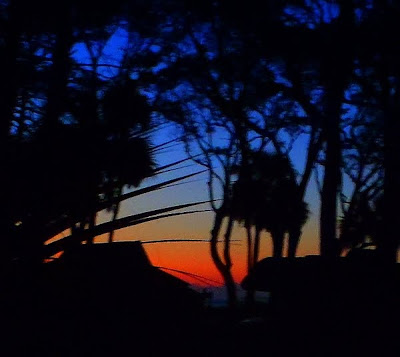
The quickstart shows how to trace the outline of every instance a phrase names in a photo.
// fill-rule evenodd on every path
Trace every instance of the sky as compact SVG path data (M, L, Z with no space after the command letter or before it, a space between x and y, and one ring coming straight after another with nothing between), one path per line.
M206 212L163 219L116 231L114 236L116 241L139 240L144 243L144 247L153 265L186 272L199 275L208 279L211 285L222 284L222 279L211 260L208 242L151 243L145 243L153 240L172 239L209 239L214 217L213 212ZM205 173L189 179L185 183L141 196L127 201L122 204L119 218L149 210L185 203L208 200L207 174ZM298 255L318 254L319 245L318 238L318 224L319 196L314 179L311 179L306 195L306 201L309 205L310 217L303 229L303 235L298 247ZM240 283L246 273L246 255L245 230L237 223L233 229L232 259L233 263L232 272L236 282ZM126 33L122 30L118 30L105 46L100 63L117 65L122 57L123 49L127 42ZM145 180L140 187L144 187L162 181L201 170L202 168L186 162L181 169L167 173ZM291 153L291 158L296 170L303 173L307 136L301 136L295 144ZM182 146L175 145L156 155L157 166L161 166L186 157ZM156 133L152 138L152 143L156 145L176 138L179 134L176 128L170 125ZM84 44L76 44L73 49L72 55L79 63L90 63L90 57ZM271 240L268 234L264 232L261 242L260 253L260 258L271 256L272 252ZM208 285L186 275L168 271L180 278L199 285ZM113 69L101 67L102 75L109 77L114 76ZM99 222L110 219L109 215L102 213L99 218ZM101 242L107 241L107 236L99 236L96 241ZM208 209L209 205L195 206L195 209Z
M222 284L222 280L211 259L208 242L150 243L145 243L153 240L174 239L209 239L214 217L213 211L162 219L115 231L115 241L139 240L145 242L144 247L153 265L195 274L210 279L209 284L214 285ZM203 173L179 185L167 188L128 200L122 204L119 218L129 215L172 205L208 200L207 174ZM306 197L311 212L309 220L303 230L303 236L299 244L298 255L318 254L319 245L318 240L318 193L314 183L311 180ZM233 265L232 272L236 282L240 283L246 274L246 231L237 223L232 234L233 243L231 248ZM140 188L165 180L201 170L202 168L194 164L185 162L182 169L144 180ZM156 156L157 165L164 165L186 157L183 149L180 145L176 145ZM296 169L302 172L303 159L305 148L305 138L301 138L292 151L292 158ZM154 145L176 138L179 133L174 127L170 126L158 132L152 141ZM269 234L264 231L261 242L260 259L272 255L272 246ZM198 285L207 285L206 283L192 278L186 275L168 271L185 280ZM96 238L98 243L107 241L107 235ZM100 221L109 219L108 214L101 214ZM195 209L209 208L208 203Z

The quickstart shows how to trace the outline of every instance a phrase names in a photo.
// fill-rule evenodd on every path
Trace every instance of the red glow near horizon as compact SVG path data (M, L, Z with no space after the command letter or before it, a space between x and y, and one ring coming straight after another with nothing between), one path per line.
M208 240L210 228L212 224L212 215L208 214L208 219L204 216L180 217L159 221L155 224L145 224L116 231L115 241L128 241L139 240L143 242L143 246L153 266L171 269L164 271L194 285L202 287L224 285L222 277L216 268L211 258ZM246 233L243 227L236 224L232 234L231 255L233 264L232 272L235 282L239 284L247 274L246 249ZM311 223L307 225L299 245L298 256L318 253L317 225ZM260 249L260 260L272 255L272 246L269 234L263 233ZM147 241L168 239L172 237L206 240L202 242L182 242L146 244ZM102 235L95 239L96 243L108 241L108 235ZM45 243L47 243L67 236L70 232L64 232ZM220 243L219 248L223 248L224 244ZM198 276L190 276L192 274Z
M148 244L143 244L151 262L154 266L163 267L176 270L164 270L168 273L186 281L191 284L204 287L209 286L220 286L224 285L222 277L216 268L211 258L209 249L209 243L194 243L182 242L184 243ZM232 272L235 282L239 284L247 274L246 247L245 239L238 239L240 232L235 232L234 237L240 241L231 246L231 253L233 265ZM316 254L314 241L305 239L300 245L298 255L301 256L311 254ZM261 240L260 259L273 255L272 254L272 248L270 239L266 236ZM214 281L202 281L196 277L192 277L184 273L194 274ZM179 270L185 273L178 272Z

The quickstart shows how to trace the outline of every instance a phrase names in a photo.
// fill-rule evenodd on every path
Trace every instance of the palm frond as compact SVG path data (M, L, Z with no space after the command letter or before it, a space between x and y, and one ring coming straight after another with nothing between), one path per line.
M135 197L158 190L164 188L171 187L169 186L178 182L205 172L205 169L194 173L182 176L169 180L164 181L141 189L136 190L112 199L112 200L102 202L98 204L96 211L99 212L114 204L116 204L131 198ZM65 216L56 221L51 223L48 227L46 227L47 230L44 235L46 241L47 240L59 234L70 227L71 221L69 217ZM186 161L186 159L167 165L163 166L163 168L177 164L181 162Z
M164 218L183 215L203 212L207 212L210 210L200 210L165 214L165 213L202 204L208 203L211 201L201 201L192 203L170 206L165 208L153 210L125 217L117 220L104 223L94 227L94 229L86 230L79 236L75 235L71 235L46 245L44 255L46 256L51 256L65 249L71 242L84 241L87 235L98 236L116 230L125 228L144 223Z

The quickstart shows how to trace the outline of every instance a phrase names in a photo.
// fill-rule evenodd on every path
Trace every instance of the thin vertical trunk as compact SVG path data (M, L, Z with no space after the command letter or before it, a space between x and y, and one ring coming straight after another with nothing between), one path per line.
M322 256L335 256L336 254L335 250L337 221L337 196L340 183L340 165L341 159L340 136L340 130L339 126L341 118L333 113L328 120L325 133L326 135L326 154L325 167L321 200L320 225L320 233L321 237L320 246L320 252Z
M327 114L322 133L325 140L326 147L325 152L325 161L323 183L321 195L320 222L320 256L331 257L338 255L337 226L337 211L338 193L341 182L341 164L342 156L340 132L341 116L341 108L345 87L345 77L338 74L336 79L330 78L331 83L327 87L327 106L326 110ZM344 71L343 65L339 66Z
M249 270L248 273L250 273L250 270L256 265L258 261L259 253L260 238L261 230L260 228L256 226L255 234L254 239L254 247L251 268L249 266ZM246 303L248 307L250 309L254 307L255 301L255 289L250 287L247 291L246 296Z
M232 217L229 217L227 226L226 231L224 237L224 255L226 275L226 280L227 284L226 284L228 296L228 303L230 308L235 308L237 304L236 288L231 271L232 264L230 252L230 242L234 221Z
M273 256L274 258L278 258L283 256L283 248L284 236L284 232L282 231L275 231L271 232L271 235L273 243Z
M315 141L314 135L311 136L308 148L307 159L304 172L301 181L299 185L299 193L300 199L304 199L305 194L307 186L311 176L312 170L314 166L316 160L321 149L323 135L319 134L318 137Z
M247 270L248 274L249 274L254 264L253 255L253 250L251 226L248 224L246 224L247 242Z
M118 217L119 212L120 208L120 202L117 202L113 211L113 216L112 221L114 222ZM114 233L114 229L112 229L109 234L108 243L112 243L113 241Z
M260 229L257 225L256 227L255 238L254 243L254 247L253 262L253 266L258 263L259 255L260 242L261 234L261 227Z
M298 245L302 233L300 227L295 227L297 228L289 231L288 247L287 254L288 258L295 258Z
M115 204L113 212L113 216L112 221L114 222L118 217L119 212L120 208L120 201L119 201ZM114 233L114 229L112 229L109 234L108 243L112 243L113 241ZM122 189L121 184L118 188L118 197L122 196L121 195Z
M246 224L245 229L246 227L247 241L247 273L250 274L254 265L253 252L253 241L251 225L247 223ZM246 305L250 308L254 306L254 289L248 289L246 293Z
M303 201L308 183L310 179L313 167L316 160L322 144L322 135L315 134L317 129L313 127L312 132L308 146L306 163L303 175L300 183L298 186L298 197L293 198L297 201ZM295 258L299 242L301 237L302 231L301 232L302 226L292 227L294 228L289 230L288 247L288 257Z
M398 98L393 99L388 103L384 123L384 138L385 142L384 163L385 170L384 185L384 206L383 231L380 235L381 238L377 247L382 262L387 263L395 263L397 259L397 253L400 241L399 236L398 222L400 195L400 160L399 156L400 148L400 142L398 135L400 128L400 109L398 104L393 102Z
M237 304L236 287L232 276L231 271L222 260L219 255L217 247L218 239L220 231L222 226L224 215L223 211L221 209L216 211L213 228L211 232L210 246L210 250L211 256L215 265L217 269L220 273L223 278L226 285L228 297L228 303L230 308L235 308Z

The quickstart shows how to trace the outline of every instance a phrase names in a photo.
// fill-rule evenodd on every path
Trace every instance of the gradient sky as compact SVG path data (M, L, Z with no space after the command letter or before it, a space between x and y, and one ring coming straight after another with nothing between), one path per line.
M209 239L213 220L213 212L208 212L163 219L116 231L114 236L116 241L135 240L145 241L164 239ZM210 256L208 243L168 243L144 244L145 249L154 265L194 273L222 283L222 279L214 266ZM126 201L122 205L119 217L133 214L153 209L184 203L208 200L207 179L206 173L191 179L187 183L168 188ZM316 188L314 179L311 179L306 196L306 200L309 205L310 217L303 230L303 236L299 244L298 255L317 254L319 245L318 238L319 193ZM236 282L240 282L246 274L246 253L245 230L236 223L232 239L240 240L232 245L233 274ZM120 28L112 37L104 49L100 64L108 64L117 65L122 57L124 47L127 43L127 34ZM161 166L186 157L182 146L176 145L160 153L156 158L157 164ZM303 172L307 136L299 138L292 151L291 156L294 166L299 172ZM193 165L146 180L142 183L141 187L203 169ZM168 126L164 129L159 131L151 140L154 145L176 138L179 134L176 128ZM90 57L84 44L75 44L72 55L78 62L90 64ZM260 254L260 258L271 256L271 239L267 233L263 233ZM115 74L115 69L101 67L102 74L111 77ZM110 219L109 215L101 214L98 220L103 221ZM98 242L107 241L107 235L96 238ZM180 278L197 283L186 276L178 274ZM196 209L209 208L209 205L196 206Z
M166 239L209 239L214 217L213 211L163 219L115 231L115 241L135 240L146 241ZM184 271L202 276L222 283L222 279L214 266L210 256L208 243L196 242L180 242L178 243L165 243L145 244L144 247L153 265ZM207 177L205 172L192 179L188 179L186 183L147 194L124 202L121 208L120 217L158 208L184 203L208 200ZM318 193L312 180L306 197L311 212L309 220L304 228L304 233L299 246L298 255L318 254L318 210L319 204ZM246 274L246 232L240 225L236 224L233 233L232 239L239 240L232 245L233 274L236 282L240 282ZM166 173L144 181L142 187L202 169L198 165L185 163L181 166L188 166L176 171ZM157 165L163 165L185 157L184 150L179 144L156 156ZM304 162L305 138L301 138L294 148L292 158L297 170L302 172ZM152 142L156 144L175 138L179 134L176 129L169 127L157 133ZM271 239L267 233L263 233L260 254L260 258L272 255ZM176 274L181 278L199 284L199 282L181 274ZM107 235L96 238L98 242L107 241ZM100 218L101 221L109 219L109 215L103 213ZM207 204L195 208L210 208Z

